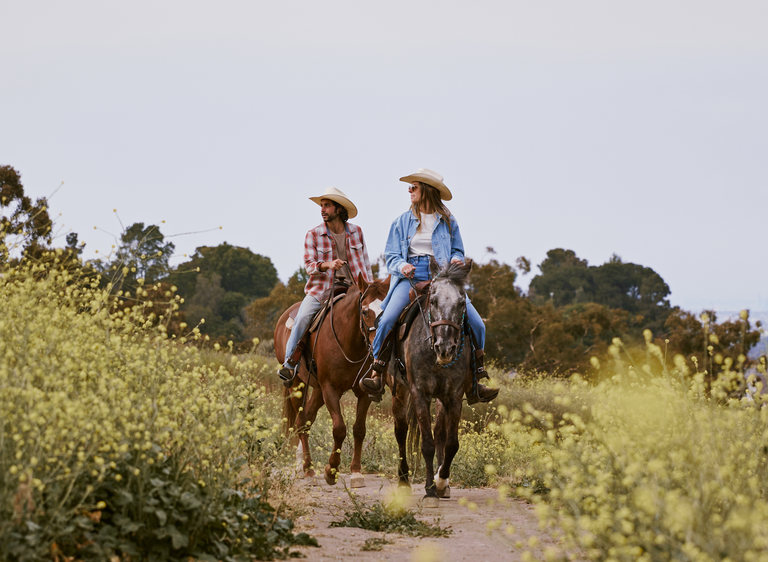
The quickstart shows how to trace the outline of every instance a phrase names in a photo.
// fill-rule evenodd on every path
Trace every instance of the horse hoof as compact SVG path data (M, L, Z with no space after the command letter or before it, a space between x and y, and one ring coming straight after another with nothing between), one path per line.
M350 488L358 488L365 487L365 480L364 476L360 473L352 473L350 479Z
M324 476L325 480L328 485L335 485L338 480L338 471L330 467L330 465L325 465Z
M437 497L425 496L423 499L422 506L429 509L438 508L439 506L439 500Z
M401 480L401 481L398 482L398 488L401 489L406 489L410 491L411 490L411 486L409 483L409 482Z
M311 470L306 471L304 475L304 478L312 478L316 476L316 471L315 473L314 469L309 469Z
M447 499L451 497L451 490L449 485L447 485L441 490L439 487L436 491L438 498Z

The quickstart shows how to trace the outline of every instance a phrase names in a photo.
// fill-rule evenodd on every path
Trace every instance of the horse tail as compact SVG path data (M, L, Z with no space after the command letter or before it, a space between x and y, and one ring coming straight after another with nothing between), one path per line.
M406 453L411 465L412 477L415 478L420 466L421 458L422 457L420 447L421 435L415 408L411 399L410 393L407 394L407 412L408 434L406 445Z

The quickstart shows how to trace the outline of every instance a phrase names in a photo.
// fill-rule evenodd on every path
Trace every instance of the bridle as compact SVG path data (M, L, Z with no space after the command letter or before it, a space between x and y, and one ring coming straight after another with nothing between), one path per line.
M462 302L462 308L461 325L449 319L440 319L432 322L430 305L433 291L434 281L430 285L426 300L427 318L425 321L429 331L429 337L433 343L435 340L434 328L440 326L448 326L456 330L458 350L455 357L450 363L440 366L446 368L452 365L457 361L463 350L464 338L465 333L463 327L465 323L466 315L466 296Z
M353 360L348 357L341 344L335 331L335 327L333 321L334 300L332 295L330 302L330 312L329 312L331 328L336 343L345 359L352 364L357 364L365 361L372 353L372 347L369 340L368 334L376 329L375 327L366 325L364 321L363 308L362 302L365 296L372 285L369 285L366 290L360 293L358 300L359 323L358 327L365 343L367 352L365 356L358 360ZM335 286L336 270L333 270L331 287Z

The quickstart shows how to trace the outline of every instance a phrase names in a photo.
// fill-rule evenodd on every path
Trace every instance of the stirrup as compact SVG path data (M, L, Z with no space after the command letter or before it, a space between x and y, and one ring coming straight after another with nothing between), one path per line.
M475 352L475 368L474 373L475 377L475 381L485 378L491 379L484 367L484 350L478 348Z
M380 402L385 389L384 378L386 371L386 364L379 360L374 360L369 375L360 380L359 387L368 394L373 401Z
M283 381L283 385L287 388L290 388L296 375L298 369L298 365L292 367L288 366L284 366L278 370L278 374L279 378Z
M482 402L486 403L491 401L497 397L500 389L496 389L487 387L478 383L475 383L472 393L467 393L467 404L472 405L478 402Z

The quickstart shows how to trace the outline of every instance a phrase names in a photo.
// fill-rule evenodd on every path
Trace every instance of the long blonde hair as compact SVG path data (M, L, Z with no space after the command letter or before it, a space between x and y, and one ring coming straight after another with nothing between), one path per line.
M420 232L421 226L421 213L425 212L424 207L431 208L433 212L439 213L444 219L448 225L449 231L452 235L451 219L450 221L451 213L443 203L438 190L426 183L417 181L421 191L421 196L418 201L412 203L411 210L419 222L417 232Z

